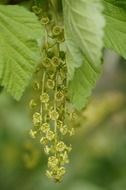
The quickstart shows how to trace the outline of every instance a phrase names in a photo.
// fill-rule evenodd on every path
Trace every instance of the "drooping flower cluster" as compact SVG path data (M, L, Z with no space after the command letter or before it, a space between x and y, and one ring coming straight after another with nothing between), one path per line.
M64 165L69 163L68 154L72 149L71 145L66 145L63 140L63 138L66 134L72 136L74 133L74 128L67 125L67 121L66 116L68 113L66 104L67 100L67 70L65 56L65 52L61 48L61 44L64 40L64 32L62 27L54 24L54 20L52 21L46 16L42 16L41 21L42 25L44 25L45 29L45 43L42 49L42 58L41 62L36 71L37 81L34 82L33 87L37 93L37 97L31 100L29 104L31 109L33 109L33 129L31 129L30 134L33 138L40 137L40 143L44 146L44 151L48 156L48 168L46 174L49 178L53 178L56 181L61 181L66 171Z

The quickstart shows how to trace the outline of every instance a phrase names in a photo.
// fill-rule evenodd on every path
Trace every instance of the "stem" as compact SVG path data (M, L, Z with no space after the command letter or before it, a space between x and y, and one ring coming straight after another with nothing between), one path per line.
M42 84L41 89L41 95L43 95L45 86L46 70L45 72L44 70L41 83ZM47 51L48 45L48 36L47 31L45 26L45 43L46 47L45 51ZM40 112L41 115L43 121L44 118L42 117L43 115L43 104L41 101ZM42 122L41 123L42 125Z
M57 107L56 102L55 94L57 93L57 72L56 74L55 81L55 85L54 98L54 111L57 111L56 108ZM54 121L54 125L55 139L55 146L57 143L57 139L58 141L57 136L57 120ZM55 151L55 157L57 155Z
M42 83L41 89L42 87L41 92L41 96L44 92L44 86L46 73L44 70L42 80L41 84ZM41 101L40 112L42 118L43 115L43 103ZM41 120L41 124L42 126L42 122ZM43 121L43 118L42 119Z

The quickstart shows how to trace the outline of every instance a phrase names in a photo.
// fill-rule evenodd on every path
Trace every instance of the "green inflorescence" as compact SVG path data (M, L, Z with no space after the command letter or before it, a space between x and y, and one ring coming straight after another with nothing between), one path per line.
M39 16L40 21L43 26L44 24L45 32L45 43L42 49L42 57L41 62L36 71L35 74L38 78L33 84L33 90L37 93L37 97L31 98L29 105L33 112L32 120L33 122L33 129L30 130L30 134L32 138L39 137L45 153L48 155L48 168L45 174L50 178L55 180L53 181L60 182L63 178L64 174L66 173L65 164L69 163L68 154L72 149L71 145L67 145L64 141L64 136L67 135L72 136L74 133L74 127L67 125L67 118L74 114L73 112L69 112L67 108L69 103L68 104L67 91L67 70L65 56L65 51L62 50L61 46L64 40L64 31L62 26L55 24L54 20L49 18L46 14ZM41 13L41 11L34 7L33 11L34 10L37 15Z

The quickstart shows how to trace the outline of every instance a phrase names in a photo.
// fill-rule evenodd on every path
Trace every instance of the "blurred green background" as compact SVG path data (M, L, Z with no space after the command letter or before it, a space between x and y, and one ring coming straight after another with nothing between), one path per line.
M53 183L44 175L45 173L47 159L43 152L42 148L39 143L31 139L28 134L29 130L32 126L29 112L28 103L31 97L31 91L29 86L20 102L14 101L5 91L1 91L0 96L0 190L6 190L10 189L15 190L72 190L126 190L126 102L125 98L126 92L126 61L125 61L114 53L110 51L105 51L105 57L103 73L93 93L86 110L83 110L78 116L76 123L77 130L76 131L76 135L69 140L73 145L73 150L70 156L70 163L67 169L67 174L62 183L58 184Z

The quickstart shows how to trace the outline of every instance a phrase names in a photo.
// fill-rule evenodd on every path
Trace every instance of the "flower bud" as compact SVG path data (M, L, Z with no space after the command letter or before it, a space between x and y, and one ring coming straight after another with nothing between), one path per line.
M33 6L32 7L32 11L37 15L41 14L42 10L37 6L35 5Z
M62 30L63 29L59 26L57 25L53 27L52 32L54 36L57 36L61 34Z
M42 117L40 113L39 112L35 112L33 115L33 122L34 126L38 126L42 121Z
M47 58L46 58L42 61L42 65L46 68L49 68L51 65L51 59Z
M32 128L29 133L29 135L32 136L30 137L34 139L36 137L37 131L33 131Z
M47 86L49 89L53 89L55 85L55 84L54 80L50 79L48 79L47 82Z
M51 64L55 67L59 66L60 62L60 59L58 57L54 56L51 60Z
M39 90L40 88L39 82L35 81L34 80L33 87L34 90Z
M46 25L49 23L49 18L47 17L42 17L41 20L41 24Z
M32 108L36 107L37 104L34 99L31 99L29 105L30 108Z
M64 95L62 91L58 91L55 95L56 102L57 101L63 101L64 97Z

